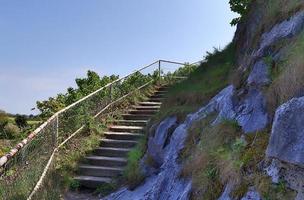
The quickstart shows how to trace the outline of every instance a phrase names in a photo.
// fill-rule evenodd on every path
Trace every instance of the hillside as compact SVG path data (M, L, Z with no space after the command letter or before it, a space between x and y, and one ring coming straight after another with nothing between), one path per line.
M215 49L214 53L209 53L205 62L184 81L171 87L167 98L161 107L161 111L154 119L150 127L147 149L142 159L138 159L138 164L133 164L138 171L131 172L146 177L145 181L138 180L134 190L122 189L104 199L208 199L240 199L244 200L255 199L282 199L287 200L291 199L304 200L303 186L304 174L304 131L304 100L303 96L304 76L303 38L304 20L304 2L296 0L289 1L283 0L272 0L262 1L258 0L250 3L243 13L242 18L238 19L238 27L232 43L222 50ZM130 183L134 184L135 178L130 177ZM158 140L164 138L162 142Z
M161 62L174 63L170 61L157 61L148 66L156 70L145 75L138 71L122 78L114 76L100 78L96 73L89 71L88 78L76 79L77 89L69 88L67 92L37 103L44 119L50 117L42 128L32 134L22 143L2 158L3 166L13 158L15 162L11 170L4 169L6 179L0 180L0 196L10 199L27 199L30 193L32 199L63 199L146 200L187 200L304 200L304 40L304 0L230 0L231 9L241 15L230 23L238 26L233 40L223 49L214 48L212 52L207 52L204 60L197 65L185 64L174 73L161 76ZM151 101L157 101L156 109L151 110ZM101 141L115 142L114 146L101 146L109 143ZM21 163L13 155L22 155ZM45 176L41 183L37 184L41 174ZM118 172L113 172L118 167L113 162L120 162ZM82 179L75 179L75 174L82 174ZM122 149L117 143L129 146ZM86 187L83 182L89 183L90 187ZM102 162L106 159L111 163ZM142 105L148 103L148 108Z

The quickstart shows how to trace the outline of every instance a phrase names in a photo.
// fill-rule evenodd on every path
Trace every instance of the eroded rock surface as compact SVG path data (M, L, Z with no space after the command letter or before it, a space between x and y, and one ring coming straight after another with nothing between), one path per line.
M176 122L176 118L167 118L160 124L156 130L155 136L152 139L151 137L153 145L158 145L162 150L163 155L160 160L162 160L162 164L159 169L157 174L154 174L147 178L144 183L133 191L128 190L127 188L123 188L116 192L102 199L111 200L156 200L154 199L165 200L169 199L172 200L184 200L189 199L191 188L191 181L182 179L179 176L181 166L178 162L178 156L180 151L184 146L184 142L186 138L188 129L194 121L199 119L202 116L197 113L188 115L188 116L184 123L178 126L171 135L170 132L170 127L174 126ZM164 141L160 139L164 139Z
M159 166L163 163L165 154L166 145L169 140L172 133L177 126L177 118L175 117L169 117L162 121L157 128L155 135L150 137L148 141L148 150L147 148L148 153Z
M279 107L276 112L273 124L270 140L266 153L268 157L273 157L286 162L290 163L304 166L304 97L299 98L295 98L284 104Z

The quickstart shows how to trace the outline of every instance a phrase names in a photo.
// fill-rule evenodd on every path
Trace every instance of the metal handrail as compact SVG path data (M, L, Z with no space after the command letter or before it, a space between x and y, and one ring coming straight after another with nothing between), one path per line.
M158 63L159 65L159 80L161 77L161 73L160 75L161 68L161 64L162 62L181 65L185 66L187 64L186 63L164 60L158 60L141 68L123 77L116 80L104 86L84 97L66 107L59 111L54 114L46 121L30 134L29 134L27 138L22 140L22 141L15 146L15 148L11 149L10 152L0 158L0 169L5 166L12 157L13 157L25 146L39 134L50 122L56 118L58 119L59 114L63 113L68 110L82 102L91 97L97 93L105 89L110 87L114 84L127 78L133 75Z

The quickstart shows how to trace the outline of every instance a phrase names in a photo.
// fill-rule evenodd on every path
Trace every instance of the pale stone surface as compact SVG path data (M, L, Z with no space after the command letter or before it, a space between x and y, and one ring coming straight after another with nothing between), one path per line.
M271 135L269 144L266 153L267 157L273 157L286 162L299 165L304 165L304 97L299 98L294 98L286 103L282 105L277 109L274 120Z
M254 85L261 86L269 84L270 82L268 70L268 67L263 60L260 60L255 63L251 72L247 80L248 85Z
M249 190L246 194L241 200L262 200L262 198L258 192L252 187L250 188L249 189Z

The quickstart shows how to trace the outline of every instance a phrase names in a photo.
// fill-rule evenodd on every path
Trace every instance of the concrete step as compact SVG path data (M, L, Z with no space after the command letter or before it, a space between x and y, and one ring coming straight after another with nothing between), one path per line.
M161 94L154 94L149 97L151 98L164 98L165 97L165 93Z
M116 125L124 125L139 126L146 126L148 122L148 120L115 120L111 122Z
M121 167L106 167L91 165L80 165L79 168L79 174L84 175L82 176L87 176L104 177L115 177L121 175L123 171L123 168Z
M132 106L133 109L138 110L153 110L158 111L160 108L160 106Z
M163 98L154 98L152 97L148 99L148 101L153 102L161 102L165 99Z
M143 132L144 128L145 127L139 126L129 126L117 125L113 125L108 128L110 130L108 131L119 132L124 132L139 133Z
M152 115L158 112L156 111L158 110L128 110L129 115L130 114L134 114L147 115Z
M106 138L106 139L119 140L136 140L144 136L142 135L144 134L135 133L119 132L104 132L104 134Z
M167 92L168 91L170 87L168 86L162 86L160 87L156 87L155 90L158 91L166 91Z
M107 147L99 147L94 150L94 154L99 155L97 156L114 157L126 157L128 153L129 153L131 149L129 148L123 148Z
M162 91L156 91L152 94L155 95L159 95L157 94L164 95L168 93L169 92L164 90Z
M127 159L125 158L118 157L114 157L96 156L88 156L84 158L87 160L88 164L97 166L112 167L122 167L126 166L127 162Z
M144 106L159 106L163 103L159 102L155 102L146 101L142 102L139 102L139 105Z
M148 120L150 119L152 115L140 114L122 114L123 119L128 120Z
M108 147L125 148L131 148L135 146L138 142L133 140L121 140L105 139L101 139L101 141L100 146L103 147Z
M74 180L78 181L80 184L82 186L93 189L97 188L100 185L106 183L111 183L112 181L112 179L107 177L103 177L87 176L78 176L74 177Z

